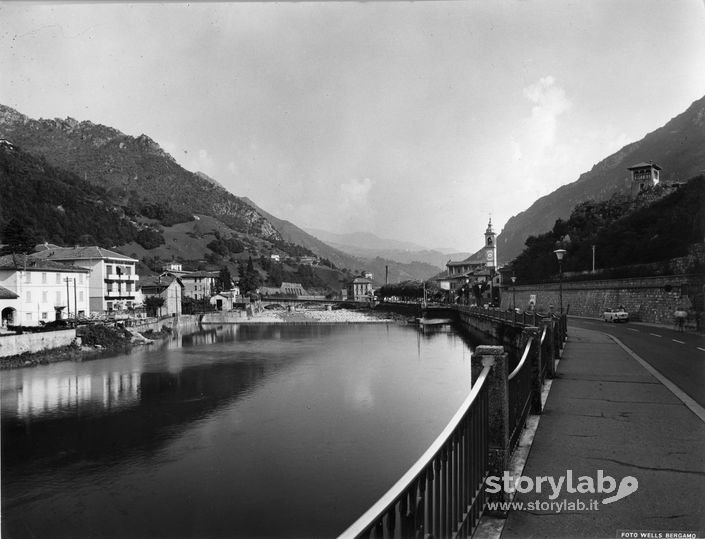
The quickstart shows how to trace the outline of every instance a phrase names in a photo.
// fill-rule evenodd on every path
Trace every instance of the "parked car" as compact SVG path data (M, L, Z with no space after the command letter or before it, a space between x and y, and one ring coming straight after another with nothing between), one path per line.
M625 322L625 323L629 321L629 313L624 310L625 309L621 307L614 309L606 309L603 316L605 322L615 322L613 323L621 322Z

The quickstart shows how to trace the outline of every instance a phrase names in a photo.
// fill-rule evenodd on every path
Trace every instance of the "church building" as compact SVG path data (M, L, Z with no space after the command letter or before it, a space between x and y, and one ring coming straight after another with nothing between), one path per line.
M497 256L496 235L492 227L491 217L485 232L485 242L483 248L469 257L461 261L448 261L446 265L447 271L437 279L440 283L441 288L449 290L457 295L464 285L471 286L484 283L491 283L496 274L497 266Z

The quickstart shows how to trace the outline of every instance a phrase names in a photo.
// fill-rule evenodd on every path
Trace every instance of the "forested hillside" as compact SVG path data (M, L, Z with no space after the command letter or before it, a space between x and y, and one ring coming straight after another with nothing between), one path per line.
M567 220L558 219L550 232L527 238L525 250L510 264L520 282L526 283L551 278L558 272L558 265L553 251L559 247L567 250L563 263L564 272L580 272L592 269L592 246L595 246L597 268L625 268L640 264L663 263L662 271L668 271L667 260L687 256L692 248L705 240L705 175L699 175L673 191L657 186L651 192L636 199L617 195L606 201L587 201L578 205ZM691 268L693 272L704 268ZM617 272L626 275L629 271ZM655 197L655 202L647 203Z
M150 233L140 233L140 229L128 219L123 211L106 203L109 199L104 189L86 182L74 174L55 168L42 159L36 158L18 148L4 142L0 147L0 185L2 189L0 200L0 226L14 219L38 242L43 241L64 245L83 244L98 244L110 247L133 241L145 240Z
M548 232L557 219L567 219L578 204L591 200L602 201L609 200L614 194L627 194L630 189L628 167L643 161L653 161L662 167L662 182L683 181L701 173L705 168L705 96L695 102L684 112L636 142L630 144L604 159L571 183L572 178L565 178L565 185L536 201L526 210L509 219L497 239L498 257L502 263L507 263L521 253L527 238Z

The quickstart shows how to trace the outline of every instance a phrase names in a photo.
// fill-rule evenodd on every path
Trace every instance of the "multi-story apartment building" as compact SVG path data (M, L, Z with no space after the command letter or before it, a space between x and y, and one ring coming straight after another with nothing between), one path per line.
M136 265L139 260L96 246L81 246L77 247L50 247L32 255L33 258L39 258L59 262L72 264L90 270L89 295L90 304L89 308L91 313L100 313L128 309L135 306L136 302L137 284L139 277L136 272Z
M3 326L12 325L35 326L61 319L87 316L89 311L89 280L90 270L83 268L22 255L5 255L0 258L0 287L11 293L3 293L6 298L1 303L1 318Z
M216 292L216 286L219 275L217 272L198 271L196 272L189 272L176 275L180 279L184 286L183 293L184 297L188 297L196 299L210 298Z

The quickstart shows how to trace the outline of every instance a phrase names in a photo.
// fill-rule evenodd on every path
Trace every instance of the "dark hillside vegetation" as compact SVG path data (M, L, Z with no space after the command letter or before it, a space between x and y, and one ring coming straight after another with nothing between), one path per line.
M109 204L107 194L102 188L90 184L72 173L55 168L42 159L34 157L15 147L3 145L0 150L0 230L13 219L23 224L38 242L45 241L62 245L81 245L100 244L108 247L123 244L138 238L140 234L147 234L155 241L151 234L140 231L124 214L123 210Z
M193 214L211 215L239 232L267 239L280 239L280 235L266 219L249 205L217 184L183 168L151 138L145 135L131 137L113 128L86 121L79 122L70 118L33 120L6 106L0 104L0 136L36 156L41 156L54 166L73 172L83 179L104 189L116 204L132 208L144 215L150 214L167 226L190 219Z
M528 209L510 218L497 238L498 255L504 264L520 254L528 236L536 236L550 230L556 219L568 219L572 211L578 204L588 201L607 201L616 194L627 194L631 188L628 167L643 161L653 161L662 167L661 180L666 182L681 181L696 176L703 171L705 160L705 96L691 104L688 109L657 129L600 161L591 170L584 173L576 180L535 201ZM563 178L567 182L572 178Z
M511 263L515 276L523 283L535 282L552 278L557 274L558 266L553 251L559 247L567 250L563 265L564 272L580 272L592 269L592 245L596 247L596 268L613 268L656 263L688 255L692 246L705 240L705 175L698 175L669 194L658 198L659 190L664 194L663 188L658 187L646 197L657 197L653 203L643 204L640 200L618 195L604 202L589 201L578 204L567 221L557 219L551 232L527 238L525 250Z

